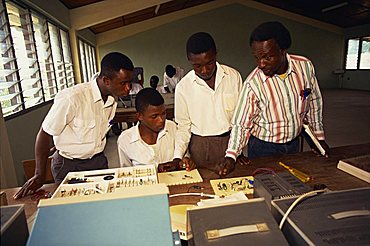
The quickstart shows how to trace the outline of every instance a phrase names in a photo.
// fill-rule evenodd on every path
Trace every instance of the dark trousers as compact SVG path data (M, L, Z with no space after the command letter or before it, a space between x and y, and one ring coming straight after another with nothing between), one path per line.
M277 155L298 153L299 151L299 138L297 137L294 139L286 143L281 144L279 143L266 142L255 137L251 135L248 142L248 158L250 159L254 159L259 157L263 157Z
M62 182L65 177L68 173L68 172L85 171L103 169L108 169L108 161L106 157L103 152L95 155L90 159L70 159L62 157L59 153L59 151L55 151L52 158L51 165L52 172L55 182L58 183Z
M209 168L214 169L215 165L219 163L225 156L225 152L227 148L230 135L230 132L228 132L218 136L208 136L204 137L193 134L192 133L189 145L189 150L191 159L193 160L197 167L205 167Z

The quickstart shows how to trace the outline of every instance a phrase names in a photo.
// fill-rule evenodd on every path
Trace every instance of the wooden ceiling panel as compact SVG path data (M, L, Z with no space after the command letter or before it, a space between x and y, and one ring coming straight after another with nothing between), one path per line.
M328 23L344 28L346 28L370 23L370 0L286 0L254 0L254 1L281 9L304 16ZM119 17L97 25L91 26L90 29L96 34L127 25L147 20L148 19L174 12L187 8L203 4L215 0L174 0L163 3L159 7L157 13L155 11L158 6L149 7L127 15ZM59 0L70 9L84 6L90 4L102 1L103 0Z
M98 2L102 1L104 0L59 0L69 9L71 9L84 6Z
M155 16L155 12L156 6L145 9L126 15L123 16L125 26L126 25L127 25L142 21L152 18Z

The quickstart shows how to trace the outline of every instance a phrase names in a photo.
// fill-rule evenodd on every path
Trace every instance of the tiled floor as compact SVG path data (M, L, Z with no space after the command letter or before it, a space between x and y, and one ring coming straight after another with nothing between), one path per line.
M324 124L326 140L330 147L334 147L357 144L366 143L370 143L370 91L345 90L343 89L324 89L322 93L324 101ZM117 138L114 134L110 133L105 151L109 161L109 166L112 168L119 167L118 153L116 144ZM308 150L308 146L304 145L304 150Z

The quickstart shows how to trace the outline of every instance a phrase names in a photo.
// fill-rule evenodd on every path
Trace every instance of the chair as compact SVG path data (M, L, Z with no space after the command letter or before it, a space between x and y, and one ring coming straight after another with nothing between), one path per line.
M34 176L35 168L36 164L35 159L32 159L28 160L23 160L22 162L25 175L25 176L27 180ZM51 161L52 157L48 157L46 168L45 184L46 183L53 183L55 182L51 171Z

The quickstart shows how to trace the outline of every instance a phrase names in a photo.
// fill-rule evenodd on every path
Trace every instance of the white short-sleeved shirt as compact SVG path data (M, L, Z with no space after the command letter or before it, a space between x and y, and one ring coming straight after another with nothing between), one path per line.
M176 71L176 74L171 78L165 73L164 72L163 82L163 86L168 88L169 89L171 93L173 93L178 82L183 78L184 74L184 69L180 67L175 67Z
M62 156L70 159L74 158L83 159L87 159L104 150L106 142L106 134L110 128L110 123L115 115L117 104L117 99L109 95L106 102L104 103L99 89L97 83L98 74L94 74L90 82L76 85L76 86L62 90L55 97L53 105L42 123L42 127L44 131L53 137L56 148Z
M173 156L175 143L175 135L177 127L173 121L167 120L166 121L164 129L160 131L158 135L156 145L149 145L143 141L140 135L139 130L139 124L126 130L122 132L117 141L120 163L120 167L128 166L145 165L154 164L158 167L158 164L168 162L173 160Z
M178 125L178 130L176 134L176 141L174 158L182 158L188 147L190 139L191 133L202 136L213 136L222 134L232 129L231 122L242 86L242 79L240 73L236 70L225 65L221 65L217 62L216 64L217 68L215 82L215 90L211 89L204 80L198 77L192 69L177 85L175 92L175 120Z

